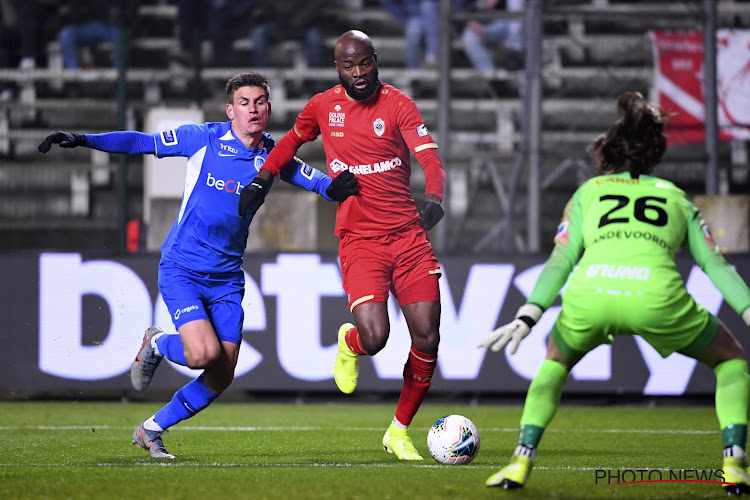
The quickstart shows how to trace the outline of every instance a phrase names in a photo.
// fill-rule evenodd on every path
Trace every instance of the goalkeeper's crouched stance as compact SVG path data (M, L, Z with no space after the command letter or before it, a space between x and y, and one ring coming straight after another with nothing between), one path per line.
M643 338L665 358L675 351L702 362L713 369L716 376L715 404L723 441L723 470L728 494L750 493L746 447L750 377L744 351L732 333L716 317L694 301L688 293L674 263L675 252L682 244L733 308L750 328L750 289L719 252L699 212L683 191L668 181L649 175L667 147L663 132L664 117L637 92L627 92L618 97L619 120L589 148L600 175L583 184L569 201L555 239L555 246L527 302L518 310L515 320L489 333L478 345L499 351L506 347L511 355L554 301L567 280L561 311L549 335L546 357L530 385L523 410L518 444L508 465L488 478L485 484L510 489L524 486L532 470L541 436L556 412L569 372L582 357L600 344L611 343L615 335L636 334Z

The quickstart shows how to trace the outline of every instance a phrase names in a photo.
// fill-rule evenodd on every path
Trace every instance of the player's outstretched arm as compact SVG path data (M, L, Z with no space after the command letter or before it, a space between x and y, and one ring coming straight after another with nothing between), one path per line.
M544 312L541 307L532 303L527 303L520 307L516 314L514 321L502 326L487 334L479 343L477 347L488 347L494 352L500 351L508 344L507 352L514 355L520 343L530 332L532 327L536 324Z
M51 148L52 144L58 144L63 148L71 148L82 146L110 153L133 155L138 154L156 154L156 147L154 137L150 134L134 131L118 131L96 134L88 134L64 132L59 131L49 135L39 146L38 150L42 153L47 153Z
M700 267L706 274L735 312L742 317L745 323L750 327L750 288L732 266L726 261L719 248L714 242L709 230L704 220L700 215L697 208L693 208L695 216L687 222L687 235L683 244Z
M336 201L341 202L346 200L349 196L358 194L359 190L359 185L355 175L347 170L343 171L333 179L323 172L305 163L296 157L281 171L280 178L293 185L318 194L328 201Z
M86 135L81 133L75 133L58 131L47 136L38 147L38 151L42 153L47 153L51 148L52 144L59 144L60 147L65 148L72 148L86 145Z

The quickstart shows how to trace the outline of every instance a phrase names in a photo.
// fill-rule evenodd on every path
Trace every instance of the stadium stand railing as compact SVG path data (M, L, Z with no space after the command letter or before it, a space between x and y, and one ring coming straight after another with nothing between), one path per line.
M76 71L56 69L53 56L52 67L30 70L0 69L0 83L16 87L16 98L0 103L0 188L4 193L0 207L0 232L5 248L65 247L65 234L87 235L73 239L76 249L101 246L101 233L116 234L116 207L115 164L108 155L81 149L41 159L35 147L53 129L103 132L117 129L116 70L105 67ZM543 172L547 181L543 218L544 233L552 235L565 201L585 173L585 146L615 119L613 96L628 88L651 94L653 64L648 29L679 29L701 25L688 15L698 9L694 2L661 3L661 11L674 9L674 17L653 17L634 21L626 14L650 9L651 5L636 1L582 2L569 2L569 12L544 21L543 49ZM459 213L449 215L449 221L466 221L461 237L451 236L452 251L465 251L492 226L502 208L489 170L477 165L491 160L501 178L507 176L521 141L521 95L524 71L499 70L482 75L469 66L458 36L451 42L452 137L443 139L437 129L439 71L431 69L404 70L403 33L376 0L365 0L360 9L347 10L348 22L370 33L378 51L381 77L413 96L435 136L442 142L450 139L453 151L466 151L466 160L449 166L461 174L448 179L473 185L471 199L477 207L471 219L466 218L466 204L454 203ZM177 42L173 33L165 33L164 25L176 21L176 5L154 2L140 6L138 35L131 40L134 64L127 72L128 129L141 129L145 112L152 106L194 106L193 68L170 64L169 52ZM287 130L312 93L337 83L333 68L302 68L294 43L278 48L284 67L256 68L240 65L223 68L205 67L201 73L202 107L208 120L222 120L223 83L233 74L250 69L265 72L271 81L274 110L270 131L278 137ZM679 148L668 155L661 173L698 191L702 183L704 157L700 146ZM717 3L720 26L750 26L750 2L722 0ZM128 158L129 218L141 216L142 159ZM722 161L733 165L734 182L747 183L747 145L722 143L720 149ZM244 35L233 40L233 61L248 60L251 41ZM323 165L323 148L318 140L305 150L309 163ZM597 10L623 12L623 19L613 22L610 17L596 18ZM66 92L66 83L78 82L84 90L74 97ZM415 199L423 196L418 167L413 184ZM326 32L326 50L331 50L338 32ZM105 52L113 49L105 44L94 50ZM56 41L48 45L54 55ZM149 33L151 23L159 26Z

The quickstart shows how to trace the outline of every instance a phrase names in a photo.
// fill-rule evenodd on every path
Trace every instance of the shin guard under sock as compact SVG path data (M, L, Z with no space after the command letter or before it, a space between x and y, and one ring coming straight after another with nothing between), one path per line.
M421 405L430 386L432 376L436 366L437 354L432 355L419 352L412 346L403 372L404 380L400 397L397 406L395 414L396 419L403 425L408 426Z
M162 429L166 429L171 426L179 422L190 418L211 404L219 395L212 392L207 388L203 382L203 374L195 380L189 383L177 391L170 402L157 412L154 416L155 421Z

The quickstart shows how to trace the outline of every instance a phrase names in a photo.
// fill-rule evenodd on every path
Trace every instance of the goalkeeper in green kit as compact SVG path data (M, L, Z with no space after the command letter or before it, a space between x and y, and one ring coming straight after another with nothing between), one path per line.
M520 489L527 482L542 434L555 414L568 373L587 352L621 334L638 334L665 358L676 351L711 366L716 376L716 410L722 433L724 481L735 484L724 486L730 494L750 493L750 476L747 470L746 444L750 379L743 349L727 327L689 295L673 260L679 247L685 247L732 307L750 327L750 289L724 259L713 240L697 208L675 184L650 175L667 148L663 123L667 118L637 92L625 92L616 100L620 118L588 148L599 174L582 185L568 203L555 238L555 246L529 298L518 311L514 321L489 333L479 344L496 352L507 346L511 355L556 297L567 280L561 311L549 337L546 357L530 385L523 410L519 440L510 464L488 478L486 485Z

